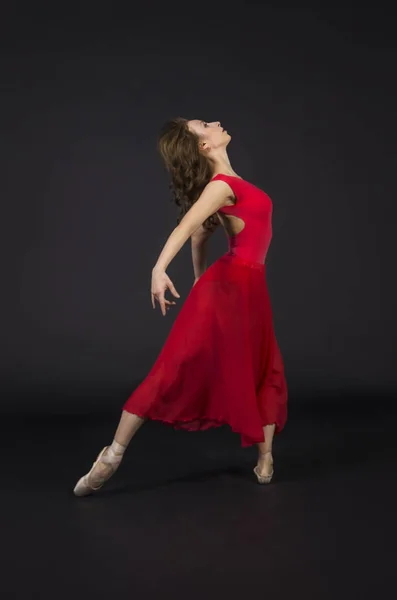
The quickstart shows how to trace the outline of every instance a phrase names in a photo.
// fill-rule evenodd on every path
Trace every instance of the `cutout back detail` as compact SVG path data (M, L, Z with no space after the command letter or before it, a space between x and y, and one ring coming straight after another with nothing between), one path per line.
M238 235L245 227L245 221L239 217L232 215L223 213L223 214L218 213L218 217L228 236L231 237Z

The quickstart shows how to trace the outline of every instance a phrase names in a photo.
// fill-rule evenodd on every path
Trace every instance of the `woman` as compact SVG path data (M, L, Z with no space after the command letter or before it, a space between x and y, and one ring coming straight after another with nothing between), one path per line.
M164 316L175 300L164 297L167 290L176 298L181 297L166 272L167 267L190 237L192 244L192 255L195 278L194 284L151 371L126 402L112 444L103 448L89 472L80 479L73 490L76 496L84 496L100 489L117 469L132 437L147 419L158 420L178 428L196 430L228 424L234 432L240 434L242 447L258 444L258 462L254 470L259 483L270 483L273 473L272 443L274 434L283 430L287 416L287 390L282 359L273 329L271 308L266 283L264 262L272 235L272 201L263 191L238 176L232 168L226 151L232 136L217 122L207 123L202 121L177 118L166 124L159 139L159 150L171 175L174 197L181 210L177 226L170 235L152 271L151 296L153 309L157 300ZM220 221L229 239L229 251L206 269L206 240Z

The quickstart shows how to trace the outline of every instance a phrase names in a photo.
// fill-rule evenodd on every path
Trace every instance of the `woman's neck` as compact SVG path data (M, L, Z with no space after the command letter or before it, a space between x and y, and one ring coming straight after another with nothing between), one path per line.
M228 156L226 150L220 154L212 158L213 164L213 176L216 176L218 174L224 174L239 177L237 173L233 170Z

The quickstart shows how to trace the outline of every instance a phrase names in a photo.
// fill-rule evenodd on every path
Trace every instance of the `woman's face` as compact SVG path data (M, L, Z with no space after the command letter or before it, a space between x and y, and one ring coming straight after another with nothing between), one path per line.
M200 141L200 149L208 151L213 151L223 147L226 147L232 137L221 126L220 122L207 122L199 120L190 120L187 125L189 129L199 137Z

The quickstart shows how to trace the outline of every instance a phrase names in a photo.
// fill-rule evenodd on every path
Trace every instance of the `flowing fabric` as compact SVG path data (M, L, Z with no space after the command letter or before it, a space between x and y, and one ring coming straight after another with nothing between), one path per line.
M229 251L211 265L192 288L173 325L166 341L148 375L129 397L123 407L127 412L191 431L226 425L241 436L242 447L264 441L263 426L275 423L275 434L283 430L287 417L287 389L282 358L274 331L271 305L266 280L266 267L262 259L270 243L271 233L271 201L266 194L251 184L237 178L223 175L217 176L229 184L237 199L236 207L223 207L225 213L238 207L233 214L245 220L245 227L241 233L229 239ZM254 213L256 227L262 219L261 235L254 239L247 234Z

